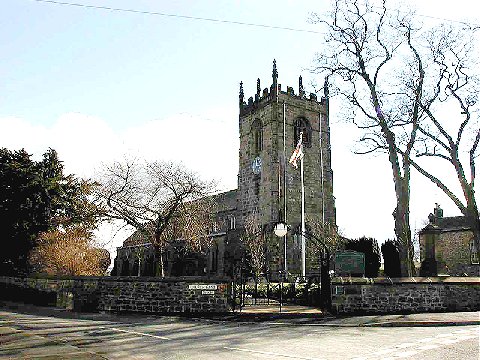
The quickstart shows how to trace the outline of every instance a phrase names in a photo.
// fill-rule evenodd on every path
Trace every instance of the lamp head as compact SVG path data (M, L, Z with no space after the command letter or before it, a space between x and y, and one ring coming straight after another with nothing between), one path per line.
M287 233L287 225L283 223L277 223L274 228L274 232L277 237L284 237Z

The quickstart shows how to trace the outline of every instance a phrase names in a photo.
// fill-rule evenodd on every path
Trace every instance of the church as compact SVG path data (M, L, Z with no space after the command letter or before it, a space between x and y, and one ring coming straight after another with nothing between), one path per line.
M314 92L306 95L300 75L297 92L288 85L284 91L280 83L276 63L274 59L272 73L272 84L262 89L260 79L257 79L256 93L246 100L242 81L239 90L239 116L238 120L240 144L239 151L238 188L212 196L216 206L216 224L211 231L212 245L205 254L185 253L179 250L182 245L173 243L166 253L166 276L234 276L244 267L245 253L241 238L245 220L250 214L257 213L266 237L266 264L263 275L272 279L277 278L282 270L291 277L299 276L302 272L301 244L302 180L305 218L317 218L332 225L336 224L335 200L333 194L333 174L331 165L328 84L324 86L323 95L319 100ZM125 276L152 276L155 262L153 247L149 242L143 242L135 232L118 248L112 275ZM288 160L301 137L303 148L303 180L301 170L291 166ZM318 276L317 261L308 261L307 253L305 276ZM280 238L274 235L274 228L277 223L288 223L289 230L286 236Z

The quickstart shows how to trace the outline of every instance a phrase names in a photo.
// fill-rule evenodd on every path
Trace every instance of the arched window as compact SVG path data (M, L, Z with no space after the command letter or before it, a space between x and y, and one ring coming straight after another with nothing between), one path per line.
M296 119L294 123L294 142L293 146L296 146L299 140L299 136L302 131L303 134L303 138L302 142L304 147L310 148L312 144L312 129L310 123L306 118L302 117L297 119Z
M263 133L262 124L260 120L261 119L255 119L252 125L253 140L254 142L253 146L254 152L257 156L263 149Z

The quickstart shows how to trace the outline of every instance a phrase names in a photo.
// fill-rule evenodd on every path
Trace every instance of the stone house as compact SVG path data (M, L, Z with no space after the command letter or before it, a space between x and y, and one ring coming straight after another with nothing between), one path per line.
M288 86L285 92L278 82L278 71L274 60L272 74L272 84L263 91L258 78L256 94L245 101L243 82L240 83L239 98L239 133L240 141L239 156L238 189L215 195L217 225L212 231L213 244L206 254L189 254L188 265L183 264L183 269L176 271L175 262L180 258L173 247L167 260L170 275L233 275L244 257L240 237L246 217L253 213L257 213L267 237L265 276L272 278L278 277L279 271L285 270L294 275L300 273L300 238L298 234L301 218L301 190L300 171L287 164L301 133L304 149L305 217L315 217L336 226L335 200L333 194L333 172L331 166L328 87L326 83L324 95L319 101L316 94L306 95L300 76L297 95L293 88ZM125 267L126 262L136 250L131 246L131 236L117 250L116 273L137 275L131 262ZM292 229L285 238L280 239L273 235L273 227L280 222L286 222ZM306 269L307 276L319 271L307 260ZM152 255L149 249L145 254Z
M448 217L443 217L443 211L437 203L433 214L429 214L429 224L419 232L421 269L420 268L420 276L434 276L443 274L453 276L480 276L480 267L477 252L474 246L474 237L473 232L467 221L466 217L462 216Z

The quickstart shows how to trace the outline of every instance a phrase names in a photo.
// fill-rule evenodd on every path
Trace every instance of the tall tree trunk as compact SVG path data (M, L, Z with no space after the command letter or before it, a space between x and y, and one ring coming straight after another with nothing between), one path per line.
M157 258L157 263L155 267L155 276L159 276L162 278L166 277L165 276L165 270L164 255L164 251L163 246L157 243L154 245L155 255L156 260Z
M414 275L413 254L413 248L411 238L411 232L409 224L407 219L408 217L408 213L406 213L402 210L398 211L398 206L397 208L397 212L395 216L395 231L399 249L400 265L401 277L410 277Z
M400 265L401 277L409 277L414 276L415 271L413 261L413 253L414 255L409 218L410 198L410 193L409 184L410 180L409 165L404 163L404 176L401 176L400 172L394 170L394 178L397 206L393 213L395 225L395 233L399 249Z
M480 220L479 213L474 194L473 186L468 193L467 200L467 205L466 214L464 214L467 218L467 220L472 229L474 237L473 242L474 240L474 248L472 251L476 250L478 259L480 256Z
M165 271L164 254L163 247L160 248L159 257L159 264L160 276L163 278L165 278Z

